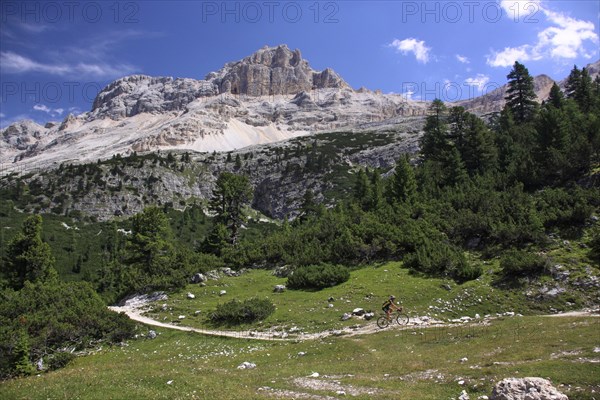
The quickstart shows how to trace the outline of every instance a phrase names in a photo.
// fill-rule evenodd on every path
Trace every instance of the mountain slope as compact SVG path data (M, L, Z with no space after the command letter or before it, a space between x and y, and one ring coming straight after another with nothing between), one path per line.
M364 89L354 90L332 70L315 71L297 50L292 51L284 45L265 47L239 61L228 63L218 71L207 74L204 80L136 75L121 78L106 86L97 96L90 111L77 116L69 115L60 123L48 123L42 126L32 121L20 121L0 131L0 175L57 167L60 163L93 162L117 155L162 150L187 150L197 152L230 151L254 145L266 144L321 132L386 130L426 115L429 102L408 100L402 95L380 93ZM505 85L483 96L454 103L478 114L497 112L504 106ZM546 98L554 81L544 74L534 79L539 102ZM586 66L594 78L599 72L600 62Z
M202 80L136 75L122 78L111 83L98 94L90 111L77 116L69 115L61 124L51 123L43 127L29 121L21 121L0 132L0 163L7 166L4 170L28 170L47 167L65 162L86 162L109 158L117 153L126 154L163 149L183 149L202 152L228 151L248 146L274 142L312 133L345 129L360 129L361 125L393 119L401 116L424 115L427 103L407 101L399 95L384 95L366 90L355 91L332 70L314 71L298 50L292 51L284 45L276 47L266 47L239 61L227 64L219 71L210 73Z

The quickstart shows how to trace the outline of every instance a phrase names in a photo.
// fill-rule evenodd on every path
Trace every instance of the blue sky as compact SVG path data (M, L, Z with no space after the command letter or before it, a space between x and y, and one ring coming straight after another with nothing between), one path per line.
M564 78L575 63L581 67L599 59L599 33L600 1L499 0L479 1L228 1L19 1L3 0L0 4L0 126L4 127L15 120L27 118L40 122L64 119L68 114L88 111L97 92L111 81L125 75L141 73L156 76L187 77L201 79L227 62L239 60L266 45L286 44L292 49L298 48L315 69L333 68L352 86L406 94L417 100L437 97L450 101L482 94L503 84L515 59L525 64L533 75L545 73L556 79Z

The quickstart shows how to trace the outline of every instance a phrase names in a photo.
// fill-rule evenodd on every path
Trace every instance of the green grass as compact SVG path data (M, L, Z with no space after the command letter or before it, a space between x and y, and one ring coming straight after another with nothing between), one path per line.
M209 280L205 287L190 284L184 290L170 295L168 301L156 303L148 315L158 320L170 322L177 320L180 315L186 315L180 324L200 328L214 328L206 317L220 304L234 299L243 300L256 296L269 298L276 306L276 312L264 321L242 325L234 329L247 330L287 329L297 327L307 333L323 331L368 323L361 319L340 320L343 314L359 307L379 314L382 304L391 293L397 296L409 314L421 316L426 315L443 320L455 319L464 316L475 317L477 313L482 317L488 314L511 312L526 314L549 312L549 307L564 304L561 296L556 301L539 303L527 298L522 287L511 290L496 288L490 284L496 279L497 262L484 265L484 275L477 280L458 285L451 280L413 275L397 261L377 266L371 266L352 271L350 280L337 286L317 291L287 290L283 293L273 293L274 285L286 284L286 278L277 278L268 270L252 270L238 277L225 277L219 280ZM187 299L187 292L194 294L194 299ZM566 293L562 297L571 298L574 294ZM220 296L220 290L225 290L228 294ZM167 303L167 311L162 310L163 303ZM335 299L330 303L329 298ZM449 291L444 286L450 287Z
M318 371L320 382L336 382L348 392L357 390L357 399L445 399L458 396L463 388L474 398L484 394L489 395L494 383L506 377L538 376L548 378L573 400L593 399L600 387L600 357L593 349L599 345L600 318L574 318L522 317L495 320L489 326L444 328L402 331L386 330L376 334L351 337L331 337L321 341L291 342L268 342L217 338L160 329L158 338L132 340L124 347L106 348L94 355L79 358L65 369L43 375L3 382L0 386L0 397L4 399L52 399L67 398L90 399L260 399L269 397L261 387L305 393L335 396L335 385L321 390L303 387L300 380ZM256 369L240 370L236 367L245 361L256 363Z

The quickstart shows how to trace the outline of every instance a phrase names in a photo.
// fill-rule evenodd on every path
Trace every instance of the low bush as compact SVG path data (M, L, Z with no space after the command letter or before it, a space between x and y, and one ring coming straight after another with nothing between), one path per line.
M219 324L239 324L252 322L265 319L275 311L275 305L268 299L251 298L243 301L233 300L223 304L219 304L214 312L209 315L209 318L211 322Z
M68 365L72 361L77 357L69 352L56 352L52 356L48 358L48 370L53 371L64 367Z
M482 271L479 266L469 264L464 255L459 249L441 242L435 243L426 240L414 253L410 253L404 257L404 266L412 270L435 276L448 276L459 282L464 282L470 280L475 279L481 275Z
M310 265L297 268L288 278L287 283L287 287L294 289L320 289L337 285L346 281L350 278L350 273L346 267L338 265L324 264L318 265Z
M540 256L536 254L521 250L510 250L505 252L501 259L500 266L502 270L502 274L506 277L537 275L542 273L548 268L548 260L544 257Z

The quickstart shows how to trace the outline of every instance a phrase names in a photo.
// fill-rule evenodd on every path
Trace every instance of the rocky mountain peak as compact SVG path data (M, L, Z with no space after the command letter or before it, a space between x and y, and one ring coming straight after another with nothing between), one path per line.
M95 98L89 118L91 119L108 117L112 119L121 119L143 113L161 113L173 111L184 111L189 103L201 97L212 96L223 93L240 94L252 96L295 94L323 88L351 88L337 73L328 68L323 71L314 71L297 49L292 51L285 44L275 47L264 47L239 61L228 63L218 71L209 73L204 80L166 77L153 77L145 75L131 75L116 80L104 88Z
M285 44L274 47L266 46L249 56L239 61L226 64L221 70L208 74L206 79L214 83L218 88L220 93L242 94L252 96L297 94L315 89L332 88L350 88L348 84L337 74L329 68L322 71L313 70L298 49L292 51Z

